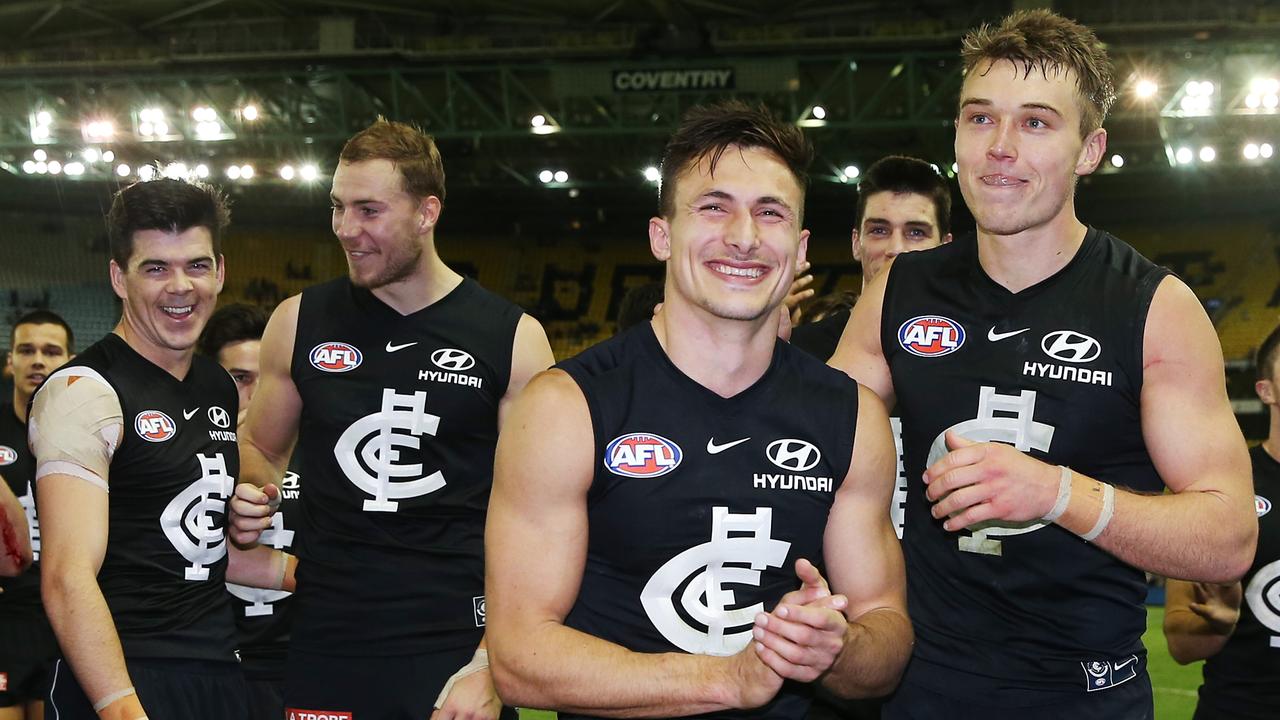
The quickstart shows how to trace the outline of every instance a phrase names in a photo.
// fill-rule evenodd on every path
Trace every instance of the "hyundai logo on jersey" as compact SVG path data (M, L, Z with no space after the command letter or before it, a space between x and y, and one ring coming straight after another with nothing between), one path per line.
M811 443L797 439L781 439L773 442L767 447L766 453L769 460L781 468L795 472L802 472L810 469L817 465L821 457L820 451Z
M1097 358L1101 352L1101 345L1096 339L1072 330L1058 330L1048 333L1041 341L1042 350L1051 357L1061 361L1073 363L1082 363L1091 361Z
M458 372L470 369L476 364L473 356L463 350L448 348L442 348L432 352L431 359L434 364L445 370Z
M949 354L959 349L965 341L965 331L960 324L946 317L929 315L914 317L906 322L898 330L898 338L901 346L914 355L924 357L936 357Z
M331 373L341 373L356 369L362 362L362 354L358 349L351 345L341 342L327 342L317 345L311 352L309 358L311 364L318 370Z
M1255 504L1257 515L1260 518L1270 512L1272 505L1271 500L1259 495L1255 495Z
M135 430L140 437L149 442L165 442L176 434L176 426L173 420L166 414L157 410L146 410L139 413L135 419Z
M606 446L604 462L610 472L622 476L644 478L658 477L674 470L681 463L682 453L680 447L673 442L660 436L646 433L633 433L617 437Z

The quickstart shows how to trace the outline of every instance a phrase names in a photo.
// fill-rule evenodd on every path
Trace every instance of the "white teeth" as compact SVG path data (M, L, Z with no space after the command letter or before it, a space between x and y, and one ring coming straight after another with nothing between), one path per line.
M184 315L189 314L192 310L192 306L185 306L183 307L162 307L162 310L168 313L178 315Z
M753 278L758 278L763 274L763 270L759 268L740 268L718 264L713 267L718 273L734 276Z

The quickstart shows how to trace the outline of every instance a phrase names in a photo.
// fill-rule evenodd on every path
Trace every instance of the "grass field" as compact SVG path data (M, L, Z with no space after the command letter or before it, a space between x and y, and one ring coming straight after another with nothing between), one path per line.
M1147 631L1143 639L1149 653L1149 672L1153 686L1156 720L1191 720L1196 702L1196 691L1201 681L1201 663L1185 666L1177 665L1169 655L1161 628L1164 614L1163 607L1148 607ZM521 720L554 720L554 713L539 711L521 710Z

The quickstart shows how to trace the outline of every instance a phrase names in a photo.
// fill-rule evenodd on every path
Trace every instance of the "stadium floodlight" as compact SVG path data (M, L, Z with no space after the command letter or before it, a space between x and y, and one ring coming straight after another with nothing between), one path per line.
M539 180L545 184L551 183L554 179L554 172L550 170L544 170L540 171L538 175Z
M253 166L249 164L246 164L241 167L240 171L241 179L246 180L252 179L255 174L255 170Z
M23 171L27 174L34 174L35 172L36 161L32 160L27 160L23 162L22 167Z
M1137 98L1141 100L1148 100L1152 98L1157 94L1159 87L1155 81L1147 78L1139 78L1134 84L1134 93Z
M1242 149L1242 155L1247 160L1255 160L1259 158L1260 153L1260 149L1257 143L1246 143Z
M286 181L291 181L295 177L296 171L291 165L284 165L279 170L279 176Z
M225 173L228 178L232 180L237 180L241 178L241 167L238 165L232 165L226 168Z
M37 148L33 153L34 160L39 161L46 161L48 157L46 151L42 149Z
M114 136L115 132L115 127L113 122L107 119L96 119L94 120L89 120L82 124L82 134L85 140L92 142L98 142L111 140Z
M196 166L194 170L196 176L203 179L208 177L209 173L209 167L205 164L201 163Z
M1117 153L1112 155L1110 159L1110 162L1112 166L1118 169L1123 167L1125 163L1125 158L1121 155Z
M52 160L47 163L47 169L49 174L56 175L60 174L63 168L61 162L56 160Z
M130 165L122 163L116 166L115 171L118 177L126 177L130 174L131 170Z
M115 153L111 150L103 151L101 158L103 162L109 163L114 161L115 157Z
M53 118L52 114L46 110L41 110L36 113L36 123L39 125L43 125L47 126L52 124Z
M812 117L819 120L824 120L827 116L827 111L825 107L821 105L815 105L811 110Z
M850 164L844 167L842 172L845 177L849 179L855 179L860 176L860 169L855 165Z
M40 143L52 142L52 128L53 116L51 112L47 110L39 110L30 115L30 136L33 142Z
M653 183L659 183L661 180L661 171L655 166L649 166L644 169L643 174L647 181Z
M46 174L48 171L48 166L46 162L42 161L38 161L35 165L35 170L37 174Z
M259 116L259 110L257 106L253 104L246 104L240 108L240 115L243 120L251 122L256 121Z
M91 163L96 162L101 158L101 152L95 147L88 147L81 151L81 154L84 160Z
M312 163L304 166L300 169L299 174L302 180L308 182L314 182L318 177L318 167Z
M1179 147L1175 154L1175 159L1178 164L1186 165L1191 163L1194 158L1193 151L1188 147Z
M192 117L198 122L216 122L217 118L217 113L213 108L206 106L197 106L192 111Z
M569 178L567 171L563 170L559 170L554 173L554 178L555 182L560 183L564 183L568 182Z
M189 170L188 166L184 163L180 162L174 162L165 166L162 173L163 177L176 180L180 179L184 179L188 176Z
M1269 143L1262 143L1259 147L1259 153L1261 158L1266 159L1270 159L1273 154L1273 146Z
M531 128L539 128L544 126L548 123L546 117L542 114L535 114L530 121Z
M63 169L68 176L78 176L83 175L85 171L85 167L83 163L76 161L65 164Z
M1200 149L1198 156L1200 160L1206 163L1213 162L1216 158L1216 150L1210 146L1205 146Z
M154 165L148 165L144 165L138 168L138 176L141 181L146 182L153 180L156 175L156 169Z
M34 142L48 142L51 138L51 131L49 125L38 125L31 128L31 137Z

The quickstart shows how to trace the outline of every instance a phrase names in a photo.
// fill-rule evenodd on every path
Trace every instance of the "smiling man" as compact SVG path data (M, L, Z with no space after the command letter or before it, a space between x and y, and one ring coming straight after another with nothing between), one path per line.
M518 307L450 269L437 254L435 233L445 198L445 170L432 137L407 124L380 120L351 138L341 152L332 185L332 228L348 260L349 276L312 287L280 304L269 322L261 344L260 380L242 431L240 446L247 484L237 487L238 539L250 541L271 524L272 504L292 452L298 473L307 480L299 514L308 531L294 548L302 561L285 681L287 717L426 718L438 707L437 720L496 717L502 709L491 683L484 646L485 602L483 535L498 428L526 381L553 361L543 328Z
M1096 170L1107 146L1102 121L1115 96L1109 61L1092 31L1048 11L1023 11L967 35L955 144L960 188L978 226L977 236L924 253L903 254L871 284L855 311L832 363L868 385L901 411L905 470L909 484L904 549L917 647L901 687L885 709L886 718L1090 717L1151 718L1152 702L1141 635L1145 628L1143 571L1206 581L1233 582L1248 568L1256 537L1246 449L1226 397L1221 352L1211 323L1188 287L1111 235L1080 223L1074 205L1076 180Z
M762 109L733 103L692 109L665 149L659 216L649 221L650 250L667 268L662 313L536 378L514 408L499 443L495 485L486 537L494 676L505 699L520 705L557 709L562 717L804 717L817 679L845 696L881 694L895 684L910 646L900 554L885 510L893 480L893 446L884 409L874 395L776 337L778 310L809 239L801 223L810 147L796 127L780 124Z

